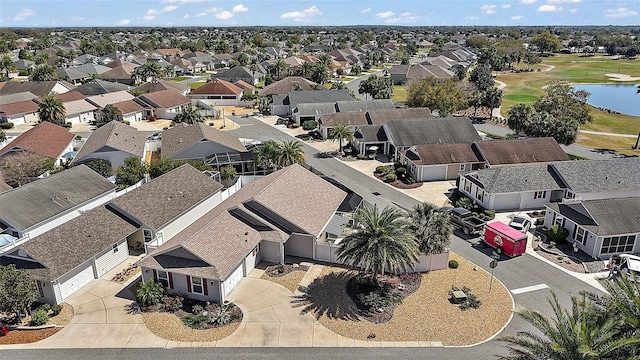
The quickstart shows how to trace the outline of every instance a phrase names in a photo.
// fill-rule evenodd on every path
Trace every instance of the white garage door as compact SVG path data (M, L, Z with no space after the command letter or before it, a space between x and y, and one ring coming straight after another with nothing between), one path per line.
M446 165L442 166L422 166L422 178L418 181L440 181L446 179L446 172L447 166Z
M71 116L67 117L66 122L76 123L80 123L80 116L78 115L74 115L76 116Z
M93 267L89 263L88 266L84 268L79 269L77 273L66 280L61 279L60 286L60 292L63 300L67 298L71 295L90 282L94 279Z
M113 247L109 249L103 254L96 259L96 268L97 276L100 277L109 271L122 262L127 260L128 256L128 249L126 241L121 241L118 245Z
M229 294L234 287L240 282L243 277L243 267L241 263L233 272L224 282L224 294L225 296Z
M498 195L495 197L494 206L493 208L496 210L510 210L519 209L520 205L520 194L508 194L504 195Z

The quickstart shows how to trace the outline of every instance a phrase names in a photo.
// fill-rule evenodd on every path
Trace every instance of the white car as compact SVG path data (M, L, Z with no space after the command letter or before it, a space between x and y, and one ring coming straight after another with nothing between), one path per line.
M640 256L638 256L627 254L619 254L620 262L618 266L618 271L625 274L631 281L640 281Z
M515 216L509 223L508 226L509 226L521 232L526 234L529 230L531 227L531 220L527 218L519 216Z

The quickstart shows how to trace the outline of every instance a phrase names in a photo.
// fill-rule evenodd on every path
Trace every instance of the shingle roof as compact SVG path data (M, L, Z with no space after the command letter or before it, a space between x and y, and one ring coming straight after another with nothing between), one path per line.
M73 85L65 81L25 81L21 82L7 82L0 90L0 96L17 93L24 92L31 92L37 96L41 96L50 93L57 84L60 84L69 90L75 89Z
M82 165L66 170L43 179L38 180L0 194L0 218L4 221L21 230L27 229L33 226L114 189L116 186L86 166Z
M216 79L206 83L198 88L191 91L188 95L204 94L225 95L237 95L243 92L241 88L227 81L220 79Z
M316 90L312 91L292 91L288 94L291 110L297 107L299 103L334 103L338 101L347 101L351 100L355 101L350 95L348 90Z
M571 160L568 156L562 149L554 138L548 137L544 138L516 139L510 139L486 141L477 141L472 146L479 151L483 158L491 165L519 164L526 163L564 161Z
M118 83L110 82L98 79L95 79L76 88L75 90L87 96L98 95L112 92L121 91L127 91L131 89L131 87L127 85Z
M246 82L242 80L238 80L233 84L243 89L246 89L251 90L255 89L255 86Z
M300 103L296 106L297 112L300 116L317 115L328 115L336 113L335 103L327 103L322 102L318 103Z
M259 94L262 96L278 94L284 95L294 91L295 88L299 86L302 91L312 91L314 87L319 85L303 77L288 77L273 83L260 90Z
M91 75L99 75L111 70L111 68L101 65L99 65L91 63L87 63L80 66L76 67L77 70L85 73Z
M165 90L171 89L183 93L191 88L187 85L181 84L177 82L172 81L160 80L156 80L142 84L135 89L141 93L150 93Z
M180 105L191 104L191 100L174 90L170 89L151 93L143 94L139 96L142 100L157 108L170 108L180 106Z
M357 128L357 129L354 133L354 137L361 142L384 142L388 140L387 136L382 126L368 125L366 126L362 126Z
M6 146L0 150L0 156L1 156L12 150L17 149L26 150L55 159L59 157L73 139L75 135L69 132L67 128L62 127L49 122L43 122L23 133L16 138Z
M336 107L338 112L362 112L382 110L390 110L395 109L393 102L389 99L379 99L375 100L353 101L354 100L346 101L336 101Z
M60 94L56 94L55 97L59 98L62 102L67 102L71 101L82 100L86 98L87 97L83 94L75 90L73 90L68 92Z
M137 230L135 226L108 210L103 206L99 206L43 234L33 238L19 246L27 255L41 263L46 268L27 270L33 278L45 281L52 281L67 273L83 263L111 247L111 245L133 233Z
M320 120L323 126L332 126L337 123L342 123L350 125L369 125L367 118L366 113L354 112L340 112L333 114L327 115L323 115Z
M78 100L66 102L63 103L67 116L72 115L84 113L96 110L98 108L91 103L83 99L82 100Z
M80 70L78 70L74 68L60 68L56 69L56 74L60 77L66 77L70 79L70 80L74 80L83 79L89 77L90 75Z
M78 163L94 152L104 147L109 147L113 149L127 152L133 156L144 157L144 147L146 140L145 136L136 129L123 123L116 121L111 121L93 132L86 141L74 159L74 163Z
M455 73L435 65L415 64L410 66L408 70L406 75L407 79L423 79L428 77L432 77L444 79L449 79L454 77Z
M5 116L9 116L21 114L26 114L33 113L38 111L38 105L35 101L29 100L22 101L1 105L0 106L0 113L5 114Z
M120 196L112 201L108 206L114 205L116 209L121 209L144 224L158 230L202 201L216 193L221 189L222 185L188 164L185 164L124 195Z
M640 219L637 214L640 214L640 197L629 197L627 198L616 198L593 200L585 200L574 203L553 203L546 205L550 208L575 222L582 227L599 236L603 236L640 233Z
M381 110L369 111L367 115L369 123L372 125L381 125L385 123L390 120L400 120L407 119L405 120L418 119L426 119L433 118L430 109L426 108L408 108L406 109Z
M418 145L410 148L406 151L405 155L419 165L433 165L448 164L467 163L480 162L484 161L476 155L469 144L433 144L429 145Z
M561 189L561 187L553 176L549 173L547 164L528 164L504 167L484 169L478 170L465 174L465 177L478 185L487 192L492 194L497 193L512 193Z
M23 92L12 94L2 95L0 98L0 105L15 103L16 102L27 101L35 99L37 96L27 91L28 92Z
M111 104L120 110L123 115L126 115L132 113L143 111L146 108L133 100L126 100L128 101L123 101Z
M229 69L223 69L212 75L212 79L221 78L235 79L246 78L253 78L252 71L246 67L240 66L236 66Z
M481 139L469 118L463 117L452 117L450 118L441 118L423 119L423 121L407 120L392 120L385 123L387 135L393 142L396 146L404 146L409 147L414 145L464 143L470 143Z
M622 158L620 159L596 160L573 161L556 163L552 165L552 169L560 176L566 187L577 193L603 192L606 191L640 191L640 158Z
M87 101L95 105L100 108L104 108L107 105L134 99L133 95L126 91L117 91L103 94L95 95L87 97Z
M207 126L202 123L190 125L183 123L170 128L163 132L162 145L161 153L163 157L171 158L185 149L205 139L222 145L229 148L231 151L246 152L247 150L238 138L225 131L221 131L210 126Z

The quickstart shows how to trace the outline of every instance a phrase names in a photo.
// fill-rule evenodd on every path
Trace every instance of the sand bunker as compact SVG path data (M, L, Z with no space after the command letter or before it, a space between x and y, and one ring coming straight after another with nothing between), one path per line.
M614 73L608 73L604 75L612 78L612 80L617 81L636 81L640 80L640 77L632 77L628 75L624 74Z

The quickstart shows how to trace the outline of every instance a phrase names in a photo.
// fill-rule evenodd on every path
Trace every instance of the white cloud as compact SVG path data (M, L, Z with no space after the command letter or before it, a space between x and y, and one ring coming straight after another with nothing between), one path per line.
M529 4L533 4L537 2L537 0L520 0L520 3L523 4L527 5Z
M226 20L231 18L235 15L231 12L225 10L218 13L214 14L215 17L219 19Z
M161 13L165 13L173 11L177 9L178 7L179 6L171 5L170 6L166 6L162 8Z
M313 19L314 17L322 15L322 12L314 5L309 8L299 11L295 11L284 13L279 18L286 19L291 19L295 21L308 21Z
M385 23L395 24L398 23L412 23L416 21L421 18L421 16L413 15L409 12L405 12L398 14L400 15L396 17L386 18Z
M222 9L219 9L215 7L210 8L206 9L205 9L203 13L206 15L207 14L216 13L222 11Z
M159 10L155 9L148 9L148 10L145 16L143 16L143 20L147 21L154 20L156 17L158 15L170 12L175 10L179 7L175 5L168 5L170 6L166 6Z
M562 9L554 5L540 5L537 10L540 12L553 12L561 10Z
M465 19L468 20L477 20L481 18L478 16L466 16Z
M22 21L29 17L34 15L35 13L32 9L24 8L26 9L21 9L12 19L12 21L16 22L18 21Z
M501 9L502 8L506 9L511 8L511 4L503 4L505 5L501 5Z
M497 5L484 5L480 7L482 14L492 15L497 13L496 10Z
M154 20L155 18L155 16L153 16L145 15L144 17L143 15L143 20L148 21Z
M367 8L365 9L364 9L359 13L364 14L368 13L373 10L371 8Z
M117 21L117 25L121 26L128 25L130 23L130 19L123 19L118 22Z
M246 12L250 9L242 4L237 4L239 5L234 6L232 10L233 13Z
M193 16L197 18L206 16L208 14L205 12L200 12L202 13L198 13Z
M374 16L384 19L389 18L391 18L395 13L391 11L387 11L385 12L379 13Z
M578 11L578 9L574 8L567 10L571 13L577 13Z
M615 9L609 9L605 11L605 17L610 18L621 18L637 16L638 12L634 10L627 8L619 8Z
M523 18L523 16L521 15L514 15L516 16L511 16L511 20L519 20Z
M574 4L579 3L583 0L547 0L547 3L550 4L563 4L570 3Z
M183 19L188 19L190 17L189 14L185 14L187 15L184 15Z

